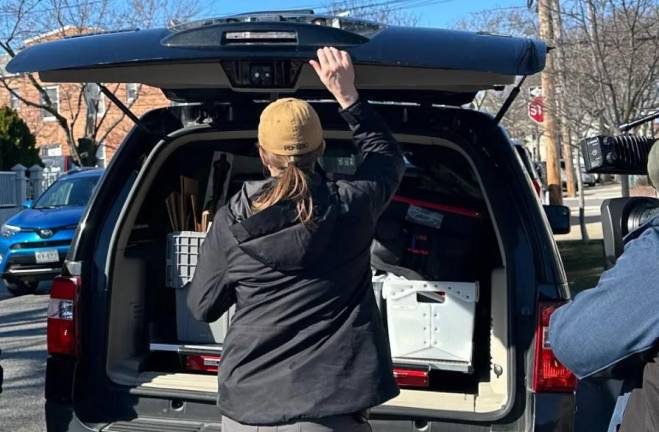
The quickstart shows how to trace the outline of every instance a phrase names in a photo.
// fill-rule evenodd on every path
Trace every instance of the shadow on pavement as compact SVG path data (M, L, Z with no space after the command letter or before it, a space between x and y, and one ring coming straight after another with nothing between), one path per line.
M589 216L585 216L584 219L586 224L593 223L597 223L601 222L601 216L599 215L591 215ZM573 227L577 227L578 229L579 223L579 219L578 215L572 215L571 218L571 223Z

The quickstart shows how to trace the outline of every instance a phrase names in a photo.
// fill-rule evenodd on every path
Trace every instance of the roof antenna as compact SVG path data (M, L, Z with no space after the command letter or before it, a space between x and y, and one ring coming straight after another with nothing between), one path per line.
M516 98L520 92L522 84L523 84L527 77L525 74L520 80L517 85L513 88L508 96L497 113L494 120L498 124L509 109L513 102Z

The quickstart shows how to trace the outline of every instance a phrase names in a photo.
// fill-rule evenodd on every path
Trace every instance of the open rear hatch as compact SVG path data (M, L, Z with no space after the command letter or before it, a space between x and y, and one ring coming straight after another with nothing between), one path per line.
M284 14L257 14L199 21L169 28L123 31L84 35L44 43L23 49L6 67L10 73L38 72L43 81L52 82L141 83L160 88L171 98L181 101L199 101L217 98L218 92L314 94L322 90L322 85L307 62L320 46L335 46L349 51L356 66L357 85L364 97L378 100L460 105L470 102L479 90L496 88L512 83L517 75L532 75L544 67L546 48L544 43L537 40L437 29L396 27L338 17Z

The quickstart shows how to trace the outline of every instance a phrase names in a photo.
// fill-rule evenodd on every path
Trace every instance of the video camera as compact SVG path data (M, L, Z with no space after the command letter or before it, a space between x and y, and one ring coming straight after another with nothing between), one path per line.
M586 172L600 174L647 175L648 154L657 140L652 137L641 137L630 135L620 136L599 136L588 138L581 143ZM602 204L601 208L605 255L607 268L612 267L624 250L625 237L651 219L659 215L659 199L647 197L625 197L605 200ZM637 125L659 117L658 112L647 117L620 127L621 131L626 131Z
M651 137L641 137L630 135L623 135L621 136L598 136L586 139L581 143L586 172L598 174L614 174L643 175L647 174L647 169L648 155L656 139Z

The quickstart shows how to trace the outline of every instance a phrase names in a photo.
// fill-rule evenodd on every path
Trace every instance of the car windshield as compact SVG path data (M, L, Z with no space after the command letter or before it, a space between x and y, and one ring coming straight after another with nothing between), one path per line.
M67 178L56 181L52 186L43 193L34 206L34 208L51 208L71 206L86 206L90 198L95 186L101 176L85 176L83 177Z

